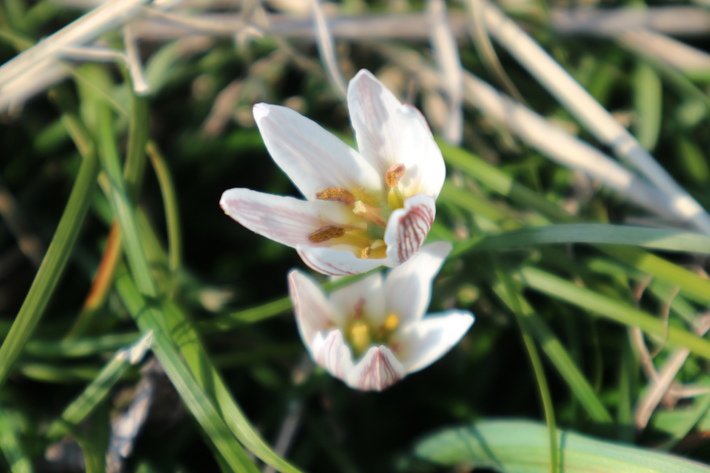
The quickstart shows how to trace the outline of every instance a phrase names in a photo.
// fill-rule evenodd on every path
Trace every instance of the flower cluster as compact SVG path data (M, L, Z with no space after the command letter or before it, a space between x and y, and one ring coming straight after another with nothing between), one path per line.
M262 193L238 187L224 192L220 204L227 215L254 232L296 249L304 262L315 271L334 276L364 273L382 265L393 268L385 278L379 273L371 275L326 297L310 277L295 269L289 275L289 287L301 336L314 360L351 387L363 390L383 390L409 373L425 368L444 354L462 338L474 320L469 312L454 310L442 314L423 317L430 299L432 281L452 246L442 242L422 246L434 221L435 203L445 178L443 158L421 113L412 106L400 103L393 94L368 71L362 70L350 81L347 97L351 120L358 147L356 151L312 121L285 107L263 104L254 105L254 117L269 153L303 195L305 200Z

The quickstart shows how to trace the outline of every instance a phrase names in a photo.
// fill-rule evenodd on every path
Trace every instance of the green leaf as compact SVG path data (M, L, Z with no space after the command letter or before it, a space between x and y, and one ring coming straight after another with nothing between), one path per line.
M548 473L551 469L549 453L548 428L536 422L519 420L515 421L482 421L470 426L451 428L433 434L418 442L415 448L415 456L424 460L449 467L458 466L489 468L502 473ZM567 473L705 473L710 472L710 467L676 456L609 441L603 441L568 431L558 431L560 450L560 472Z

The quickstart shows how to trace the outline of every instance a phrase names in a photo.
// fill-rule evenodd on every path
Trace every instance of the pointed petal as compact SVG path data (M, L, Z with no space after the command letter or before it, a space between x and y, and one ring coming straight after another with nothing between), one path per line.
M274 161L289 177L307 200L315 200L315 194L329 188L343 188L355 193L359 189L369 192L378 192L382 187L382 180L374 168L356 151L309 119L288 108L279 106L260 103L254 106L253 113L265 144Z
M349 82L348 93L348 106L360 153L377 168L382 176L392 165L400 163L405 165L406 170L401 182L401 187L407 196L422 192L436 199L441 189L445 175L445 167L442 155L422 114L412 105L402 105L392 93L367 70L362 70Z
M439 271L445 259L453 248L449 242L436 242L425 245L402 265L396 267L389 272L385 280L383 293L386 299L386 312L396 314L400 319L401 327L417 321L425 314L430 302L433 280Z
M404 377L405 371L402 365L397 359L389 348L384 346L371 347L362 358L355 366L348 376L347 383L350 387L365 391L381 391L395 383Z
M404 207L393 212L390 216L385 233L384 240L387 245L387 257L397 264L403 263L418 250L426 238L434 220L436 210L434 199L423 194L418 194L406 199Z
M458 310L452 310L439 314L432 314L406 328L401 334L399 340L403 347L399 355L407 374L421 370L437 360L450 350L466 333L475 320L470 312Z
M400 110L402 136L398 161L405 165L406 171L400 182L400 187L405 195L425 194L436 199L441 191L445 178L446 170L442 154L432 135L427 123L420 111L413 106L405 105Z
M330 374L337 378L347 382L348 377L354 368L352 357L350 349L345 342L342 334L339 330L335 329L328 332L322 332L318 333L314 341L312 356L315 362L326 369Z
M398 139L401 128L397 115L402 103L371 73L363 69L349 82L347 98L351 122L356 135L356 139L360 153L379 170L382 176L392 165L396 163L395 159L399 154L400 139Z
M334 327L331 315L333 309L327 298L313 278L297 270L291 270L288 275L289 294L291 298L299 332L304 343L313 356L313 344L317 333L326 332Z
M334 276L351 275L365 273L377 267L390 264L389 259L365 259L357 258L352 252L345 250L339 250L328 248L317 248L313 247L299 246L297 250L303 261L312 269L322 274Z
M331 293L329 297L330 302L338 312L344 314L344 317L352 317L358 311L368 317L375 324L379 323L383 313L385 305L384 300L384 294L382 290L383 281L382 274L378 272L346 286Z
M328 225L346 225L352 218L346 208L338 203L330 202L310 202L289 197L279 196L258 192L247 189L235 188L224 192L220 201L220 205L226 214L250 230L256 233L288 246L294 247L298 245L313 245L308 236L316 230Z

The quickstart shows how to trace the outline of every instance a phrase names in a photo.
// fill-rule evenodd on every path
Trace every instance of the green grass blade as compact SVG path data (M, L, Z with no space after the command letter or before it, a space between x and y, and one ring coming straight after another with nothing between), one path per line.
M562 344L542 318L538 316L530 305L522 296L518 296L521 313L519 319L525 326L541 347L543 351L565 381L592 420L601 424L608 424L612 422L611 416L595 392L593 388ZM500 288L493 288L496 292L512 310L511 304Z
M0 348L0 388L3 385L44 312L71 255L90 203L99 169L98 161L90 148L85 148L81 165L72 191L46 254L24 301L6 338ZM66 115L67 127L72 127L73 119Z
M628 305L585 288L580 287L571 282L536 268L525 267L520 272L524 284L535 290L577 306L588 310L600 316L631 327L638 327L647 333L667 340L670 345L684 347L701 356L710 359L710 341L674 326L667 326L662 321Z
M459 466L488 468L505 473L549 473L551 465L548 450L548 429L543 425L527 421L481 421L474 425L447 429L430 435L417 443L414 454L419 458L434 463L450 467ZM559 431L562 471L568 473L706 473L710 471L710 467L676 456L633 447L619 443L599 440L567 431Z
M18 424L19 419L15 412L6 410L5 408L0 407L0 449L12 473L32 473L33 470L31 461L20 441L20 429Z
M101 371L77 398L65 408L59 419L49 426L46 436L51 440L56 440L73 429L85 418L90 415L94 408L107 397L111 389L123 375L129 367L139 362L149 348L152 338L152 332L148 332L130 347L118 351L105 366Z
M98 119L98 133L103 167L109 179L111 204L124 236L124 246L134 281L124 273L119 289L126 304L143 332L152 330L156 333L154 350L167 374L190 410L224 458L234 468L234 461L242 465L237 471L255 471L254 465L238 442L237 438L264 461L285 472L299 471L272 451L251 426L235 402L205 351L192 324L182 312L169 304L161 305L157 302L159 295L157 285L152 275L139 230L135 208L126 194L126 184L120 168L110 112L106 105L96 100L96 112Z
M653 68L643 61L639 61L632 76L633 105L636 113L635 122L635 134L641 145L648 150L654 149L658 140L661 126L663 92L661 80Z
M539 394L547 425L550 473L557 473L560 467L559 460L559 447L556 433L557 429L554 408L547 380L541 360L527 321L529 313L526 313L519 299L518 295L508 274L498 269L495 274L500 282L497 286L497 292L499 296L508 306L515 316L520 328L522 338L528 354L538 386Z
M123 268L118 268L116 276L116 286L131 314L135 319L142 331L146 333L155 330L153 349L167 375L177 390L184 404L195 418L217 450L230 467L235 471L256 473L258 470L230 430L209 396L201 387L186 365L180 353L160 320L164 316L155 303L150 303L142 297L130 276Z
M674 230L622 225L594 224L562 224L540 227L528 228L485 237L471 249L475 251L524 249L541 244L554 244L579 243L629 245L667 251L682 252L692 252L704 254L710 254L710 237L700 234Z

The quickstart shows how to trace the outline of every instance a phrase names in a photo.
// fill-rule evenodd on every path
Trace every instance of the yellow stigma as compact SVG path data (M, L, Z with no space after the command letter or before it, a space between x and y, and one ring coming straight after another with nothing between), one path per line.
M345 189L341 188L328 188L315 194L316 199L323 200L339 202L344 204L349 205L353 204L356 200L354 195L349 191Z
M385 175L385 181L388 187L392 188L397 186L400 180L403 176L406 169L404 165L400 163L398 163L391 166Z
M345 232L343 228L331 225L327 226L324 226L308 235L309 240L314 243L319 243L327 241L331 239L340 237L344 236Z

